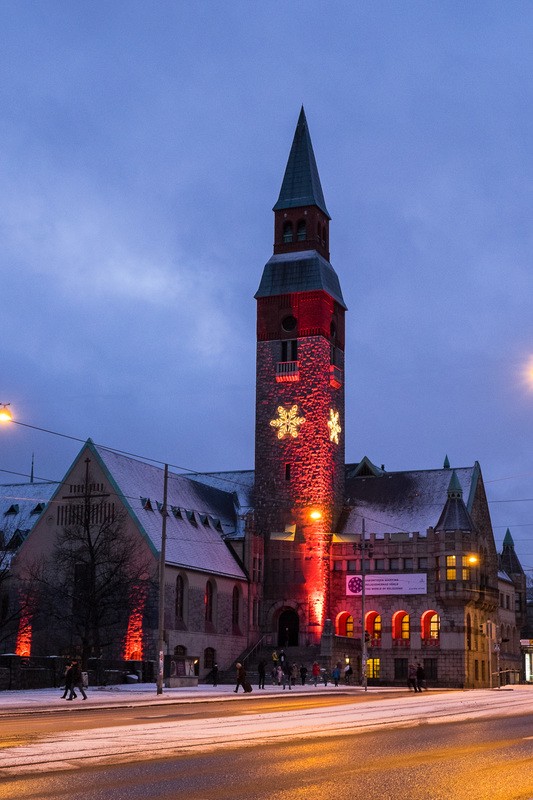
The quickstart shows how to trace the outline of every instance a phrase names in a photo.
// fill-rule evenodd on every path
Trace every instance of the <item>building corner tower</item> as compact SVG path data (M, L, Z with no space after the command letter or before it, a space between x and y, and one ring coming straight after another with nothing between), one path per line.
M263 615L264 630L276 633L278 645L318 643L328 611L329 551L331 536L342 508L344 491L344 356L345 306L337 276L329 261L329 215L325 203L304 111L302 107L278 199L274 207L274 254L265 266L257 294L257 349L255 459L255 507L256 531L263 536L265 556Z

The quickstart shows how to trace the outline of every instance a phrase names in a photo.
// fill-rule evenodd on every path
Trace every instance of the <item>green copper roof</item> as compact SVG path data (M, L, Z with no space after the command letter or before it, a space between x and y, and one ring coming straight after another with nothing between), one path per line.
M275 211L283 209L314 205L321 209L330 219L325 203L304 109L302 106L286 168L279 197L273 209Z
M514 542L511 534L509 528L507 528L505 536L503 542L503 546L509 546L514 547Z
M448 488L448 497L454 496L462 498L462 494L463 494L461 485L459 481L455 470L453 470L452 474Z
M444 460L443 467L444 469L448 469L450 468L450 464L448 456L446 455Z
M322 290L326 292L344 308L346 309L337 275L330 263L315 251L301 251L290 253L273 255L264 268L259 288L254 298L270 297L303 292Z

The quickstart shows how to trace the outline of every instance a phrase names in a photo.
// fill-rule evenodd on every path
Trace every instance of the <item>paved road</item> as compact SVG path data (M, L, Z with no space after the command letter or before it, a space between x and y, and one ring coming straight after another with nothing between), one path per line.
M530 800L533 796L533 731L530 714L504 718L390 729L386 728L356 734L330 737L291 737L276 744L228 747L207 753L195 753L124 765L93 768L80 765L75 770L4 780L0 785L0 800L23 798L27 800L62 800L74 797L78 800L173 800L183 797L192 800L346 800L353 797L368 800Z

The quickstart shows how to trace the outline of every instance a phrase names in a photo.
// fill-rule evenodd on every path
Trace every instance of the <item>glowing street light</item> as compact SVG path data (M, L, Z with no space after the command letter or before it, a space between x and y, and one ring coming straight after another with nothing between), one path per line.
M11 412L8 407L11 404L0 404L0 422L8 422L13 421L13 417Z

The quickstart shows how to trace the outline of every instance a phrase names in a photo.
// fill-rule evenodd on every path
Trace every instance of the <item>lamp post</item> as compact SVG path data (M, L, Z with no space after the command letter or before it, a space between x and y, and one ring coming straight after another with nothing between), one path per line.
M360 551L361 557L361 652L361 682L365 692L367 691L367 646L365 621L366 613L366 571L365 556L367 552L370 558L372 555L372 547L371 543L365 541L366 531L365 519L362 517L362 525L361 542L353 544L354 552Z
M158 618L158 662L157 685L157 695L163 694L164 646L164 621L165 599L165 570L166 548L166 529L167 507L168 477L168 464L165 463L164 468L163 500L162 509L162 533L160 554L159 561L159 595Z

